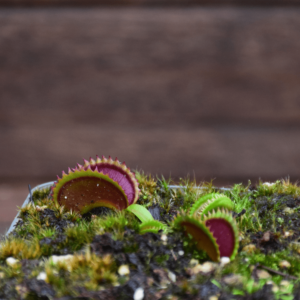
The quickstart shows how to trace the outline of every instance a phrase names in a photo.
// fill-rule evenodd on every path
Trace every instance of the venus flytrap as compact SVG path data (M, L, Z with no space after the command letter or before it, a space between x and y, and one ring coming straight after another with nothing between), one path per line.
M110 156L107 160L104 156L100 159L97 155L96 160L84 160L84 165L79 165L73 169L69 168L68 173L62 172L62 178L57 177L57 181L51 189L51 198L53 202L62 207L63 205L68 210L76 211L84 214L96 207L107 207L116 210L122 210L135 203L138 199L139 193L138 182L135 177L135 174L131 172L129 168L126 167L125 163L120 163L117 158L113 161ZM59 214L64 212L58 209Z
M186 233L191 235L197 243L197 247L205 251L213 261L219 261L221 257L228 257L232 260L236 257L238 246L238 229L235 221L229 212L224 210L219 210L200 217L195 215L191 216L184 213L178 214L178 217L174 221L174 227L178 230L184 230Z
M222 194L214 193L210 193L199 198L194 204L187 215L184 211L176 217L173 226L178 229L182 228L195 239L198 248L207 252L207 253L213 261L219 261L221 257L229 257L230 259L234 259L237 253L238 245L238 231L236 223L232 216L228 210L232 210L234 205L228 197Z

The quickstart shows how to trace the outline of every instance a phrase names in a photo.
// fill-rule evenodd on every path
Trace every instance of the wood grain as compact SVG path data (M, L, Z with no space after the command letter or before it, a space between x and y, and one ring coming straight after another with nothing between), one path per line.
M300 56L300 9L224 8L197 8L181 9L146 8L108 9L28 9L24 10L0 9L0 177L2 181L50 180L82 159L98 154L117 156L131 167L166 176L170 174L176 178L195 173L197 180L216 178L222 182L245 181L249 178L275 179L289 175L294 179L299 179L300 149L299 135L300 125Z
M284 7L289 6L299 6L299 0L0 0L0 6L5 7L72 7L76 6L80 7L95 6L107 6L111 7L120 6L126 6L133 7L131 6L146 7L186 7L198 5L205 6L263 6L267 7L278 6Z

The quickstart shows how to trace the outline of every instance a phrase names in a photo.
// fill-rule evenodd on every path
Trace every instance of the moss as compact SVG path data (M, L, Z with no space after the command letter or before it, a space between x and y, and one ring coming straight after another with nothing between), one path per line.
M34 239L30 241L19 239L7 239L1 244L0 253L0 260L4 260L9 257L13 257L19 259L33 259L37 258L41 256L40 246L37 239Z
M116 265L114 261L110 255L106 255L102 257L95 255L88 250L83 254L76 254L66 261L60 261L56 263L50 258L45 264L46 282L53 286L58 296L61 297L65 295L77 296L76 289L73 287L84 287L88 290L98 290L102 288L109 287L117 284Z
M151 174L146 174L142 171L138 172L136 170L135 175L139 183L140 194L139 198L137 202L139 204L145 205L146 203L149 207L150 206L159 202L160 202L160 197L157 192L157 181L153 178Z
M159 265L163 267L167 266L166 265L166 261L167 262L170 256L167 254L163 255L160 255L155 257L155 260L158 264Z
M276 182L272 183L266 183L260 180L256 188L256 195L261 195L266 196L276 194L294 195L292 196L297 197L300 195L300 188L297 183L292 183L289 178L285 178L287 179L277 180Z
M73 227L69 227L65 229L65 234L67 238L65 242L65 246L70 245L71 249L74 251L81 249L83 246L91 242L93 237L95 233L94 227L93 229L93 224L84 221Z
M36 190L34 191L32 195L32 198L35 203L37 203L37 202L42 200L48 198L48 197L50 193L50 188L46 188L48 189Z

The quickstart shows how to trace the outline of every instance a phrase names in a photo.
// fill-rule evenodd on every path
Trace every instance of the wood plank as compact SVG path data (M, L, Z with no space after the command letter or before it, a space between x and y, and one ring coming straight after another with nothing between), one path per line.
M290 6L299 6L299 0L0 0L0 6L7 7L47 7L51 6L58 7L80 6L78 7L95 6L108 6L112 7L117 6L124 6L161 7L163 6L168 7L175 7L173 6L185 7L198 5L207 6L222 6L226 5L235 6L279 6L283 7Z
M229 124L233 126L299 126L300 118L299 96L300 92L300 40L298 36L300 29L300 9L196 9L183 10L139 9L31 10L0 10L0 89L1 93L0 122L2 126L13 126L16 119L23 124L34 123L31 113L33 106L43 117L36 120L35 124L46 124L55 119L54 124L61 125L68 123L96 123L100 125L121 126L142 122L146 126L161 126L196 127Z
M41 178L41 182L51 180L56 180L56 175L61 175L62 170L67 171L68 167L75 167L77 163L82 163L82 158L95 157L96 154L117 157L133 169L142 169L148 173L169 175L177 179L188 174L195 176L198 181L215 178L228 181L245 180L249 178L278 179L289 176L293 179L299 179L300 151L300 130L256 129L240 129L233 127L225 127L218 129L170 129L166 130L158 129L112 129L95 126L83 126L75 128L50 129L24 128L16 130L9 130L0 133L1 144L0 149L1 154L0 161L1 167L0 172L1 180L11 178L17 180L21 178Z
M299 178L300 84L300 41L298 37L300 29L300 9L223 8L151 9L28 9L24 10L0 9L0 177L2 181L50 180L80 160L98 154L117 156L131 167L167 176L171 173L176 178L195 173L197 180L216 178L228 182L253 178L275 179L289 175L294 179Z

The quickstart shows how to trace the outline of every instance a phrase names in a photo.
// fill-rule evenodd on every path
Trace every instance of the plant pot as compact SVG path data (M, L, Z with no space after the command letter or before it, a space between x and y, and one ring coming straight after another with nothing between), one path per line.
M49 182L41 184L37 186L32 189L32 193L37 190L41 190L47 188L48 188L54 184L54 181L50 182ZM14 219L7 232L6 231L6 236L8 236L13 230L18 221L20 220L18 216L19 216L19 211L17 215ZM21 207L25 207L30 201L30 193L29 193Z
M26 219L30 214L22 214L23 222L18 223L22 230L17 229L14 238L18 238L14 244L7 242L0 266L0 275L7 280L4 284L14 286L16 281L11 275L12 270L20 282L13 297L4 299L19 299L19 293L33 293L40 299L64 295L70 299L78 299L76 294L69 295L69 291L76 291L83 299L103 299L107 298L138 299L147 299L165 299L171 295L175 296L171 299L209 299L221 297L231 299L238 294L240 299L290 299L300 293L300 289L295 284L300 274L298 242L299 233L297 219L290 216L300 217L298 210L300 203L296 195L300 194L300 188L288 183L261 183L249 190L238 184L230 192L204 200L205 196L212 197L210 193L197 193L191 198L190 189L186 189L186 200L180 192L174 193L168 189L185 189L181 186L171 185L163 187L157 184L155 192L139 198L141 204L144 198L150 203L149 210L161 203L159 216L165 215L164 223L168 225L170 214L180 228L173 226L171 231L162 231L141 233L139 221L126 213L115 215L107 223L103 222L102 215L97 216L92 213L87 220L85 215L73 215L69 211L65 213L52 202L45 201L52 209L37 207L28 207L28 211L32 211L30 222L41 223L44 227L35 226L34 233L38 240L36 245L32 234L26 236L26 230L32 230ZM220 260L214 260L214 254L209 248L203 249L212 255L209 257L195 248L195 242L191 237L201 238L213 250L215 245L209 237L209 231L218 221L219 231L216 240L226 238L227 232L223 230L234 217L243 229L235 235L234 241L240 241L240 246L232 259L229 255L220 255ZM217 201L224 200L226 194L235 200L235 210L217 209L213 206ZM62 231L52 219L60 219L68 230ZM35 187L32 191L49 187L55 182L49 182ZM11 233L20 218L17 214L7 234ZM44 250L41 262L35 253ZM21 267L25 274L30 274L27 279L21 278ZM204 216L204 210L210 206L214 208ZM30 200L29 194L21 207L26 206ZM197 202L202 210L192 211ZM139 224L135 227L127 225L134 221ZM272 212L275 219L268 223ZM0 281L0 296L4 286ZM108 253L112 258L112 264L106 256ZM19 251L11 251L17 244ZM218 249L225 246L218 242ZM279 198L277 190L283 192ZM74 243L67 249L67 243ZM221 191L231 190L223 187ZM289 252L281 252L293 250L293 255ZM102 269L106 277L102 278ZM184 204L185 212L181 212ZM118 224L122 229L120 234ZM13 265L10 270L7 265ZM80 269L83 264L85 269ZM90 231L92 235L89 240Z
M33 188L31 192L33 193L34 191L39 190L45 189L51 187L55 182L56 181L52 181L50 182L44 183L37 186ZM19 218L19 211L18 213L12 222L7 232L6 231L6 236L7 236L13 231L15 226L20 219ZM29 193L22 205L21 207L25 207L30 201L30 193ZM182 189L182 186L174 185L169 185L169 188L174 189ZM231 189L229 188L225 188L223 187L218 189L221 191L226 191Z

